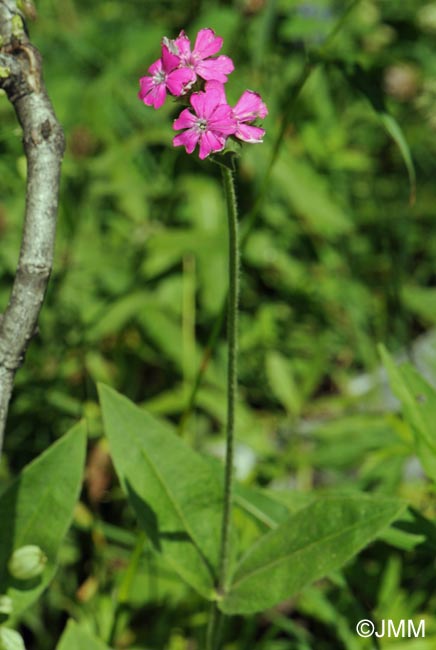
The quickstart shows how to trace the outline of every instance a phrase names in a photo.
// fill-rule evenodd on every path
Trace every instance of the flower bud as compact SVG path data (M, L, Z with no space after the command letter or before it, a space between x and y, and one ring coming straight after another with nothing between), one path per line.
M12 612L13 607L11 598L5 595L0 595L0 615L10 615Z
M47 557L38 545L26 545L14 551L8 562L8 570L13 577L19 580L28 580L37 577L42 573L47 562Z
M24 642L20 634L14 630L1 626L0 627L0 650L26 650L25 647Z

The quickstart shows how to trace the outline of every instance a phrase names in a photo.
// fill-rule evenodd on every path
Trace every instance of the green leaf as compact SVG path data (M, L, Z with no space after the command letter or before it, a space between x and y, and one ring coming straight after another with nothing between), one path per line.
M422 533L411 533L394 527L390 527L380 535L379 539L398 549L406 551L412 551L419 545L425 543L427 537Z
M13 615L17 615L34 601L47 586L55 573L57 556L60 545L69 527L82 482L86 443L86 430L84 424L80 423L25 468L17 478L0 496L0 519L2 526L0 541L0 593L5 593L13 600ZM47 557L47 565L41 576L30 581L22 581L14 580L7 571L7 563L13 551L26 545L38 545Z
M411 205L415 204L416 192L416 175L414 165L409 146L402 130L399 124L390 114L385 111L379 113L379 117L385 129L397 146L403 159L408 174L410 191L409 200Z
M298 416L301 409L301 395L294 377L291 365L285 357L276 351L267 352L266 359L266 372L271 389L275 396L291 416Z
M343 62L336 62L337 66L342 72L351 85L362 93L367 98L380 121L386 131L398 147L408 174L410 191L409 200L412 205L415 201L416 189L416 174L413 161L408 143L400 126L393 116L388 113L386 109L383 92L382 93L383 84L381 80L379 71L368 71L356 64L352 68L344 66Z
M258 540L241 559L234 573L229 591L219 604L221 610L228 614L249 614L274 606L315 580L342 566L372 540L392 521L400 514L404 506L396 500L360 495L344 497L339 496L319 498L293 515L285 522Z
M74 620L70 619L68 622L60 640L56 647L56 650L77 650L80 648L88 650L109 650L109 648L101 641L97 639L88 632L79 626Z
M409 284L402 287L401 296L407 308L417 315L419 319L423 321L426 327L436 324L436 287L424 287L413 284Z
M342 208L335 200L324 178L319 174L305 161L292 157L288 152L282 151L281 155L274 168L273 179L277 186L277 192L282 194L296 212L310 232L320 235L328 240L333 240L342 235L352 232L353 228L352 222Z
M214 599L215 572L218 562L222 499L222 489L214 471L202 457L191 449L166 426L107 386L98 385L105 429L109 441L113 459L119 478L140 523L147 533L155 550L160 553L179 575L205 598Z
M127 323L137 317L138 315L154 306L154 302L152 296L148 293L144 291L137 291L121 298L113 303L110 307L104 310L104 316L90 327L87 333L87 339L90 341L98 341L107 336L112 335L117 333L125 327Z
M183 364L183 355L182 334L180 324L171 317L156 305L151 305L148 309L138 314L138 319L143 329L157 347L164 355L166 359L170 359L181 368Z
M234 504L238 507L266 529L274 529L282 522L287 519L291 511L290 508L274 496L274 492L248 487L239 483L235 483L234 490Z
M416 451L427 473L432 479L436 481L436 433L434 424L436 420L436 390L409 364L403 364L398 368L384 346L380 345L379 350L384 365L387 371L392 390L401 403L404 417L411 427L414 434Z

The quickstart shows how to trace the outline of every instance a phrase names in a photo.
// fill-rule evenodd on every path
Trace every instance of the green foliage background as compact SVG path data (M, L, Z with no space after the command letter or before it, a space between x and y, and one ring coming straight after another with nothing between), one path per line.
M428 616L427 633L435 635L432 555L435 543L433 490L416 459L412 434L375 371L381 366L376 345L382 341L394 354L408 353L436 380L431 328L436 324L435 272L436 234L434 178L436 170L436 4L422 0L357 1L335 36L322 50L325 40L349 5L341 1L247 0L204 2L117 0L37 0L38 19L28 27L44 58L45 81L68 141L63 170L56 261L38 331L17 378L1 472L5 482L81 417L86 419L93 446L105 456L95 382L102 381L175 424L195 448L220 454L225 413L225 334L221 333L197 398L195 413L186 417L185 410L198 366L226 293L226 222L218 168L172 147L172 121L178 109L170 100L157 112L137 100L138 79L159 55L160 40L184 28L192 39L201 27L211 27L224 38L223 52L233 58L236 68L228 84L228 98L234 102L246 87L259 91L269 107L264 145L244 147L237 176L242 229L247 225L283 123L286 127L257 219L243 249L237 465L240 473L249 483L287 490L365 489L408 498L425 519L428 540L415 553L410 542L378 542L333 580L311 588L277 611L233 624L228 649L293 650L372 647L357 638L352 625L371 610L386 618ZM44 601L26 616L25 631L36 649L53 648L69 613L77 617L98 637L109 641L114 587L119 583L134 542L135 522L114 479L105 483L107 467L97 473L105 487L97 499L90 496L93 474L62 557L63 571ZM152 568L159 577L153 587L145 560L126 609L126 631L118 647L180 650L194 647L204 620L196 602L161 566ZM0 310L5 306L16 267L24 202L25 165L20 132L7 99L0 95ZM415 203L399 143L414 160L417 180ZM295 93L310 52L316 63L301 93ZM388 133L387 113L401 129L399 142ZM408 532L423 531L412 517Z

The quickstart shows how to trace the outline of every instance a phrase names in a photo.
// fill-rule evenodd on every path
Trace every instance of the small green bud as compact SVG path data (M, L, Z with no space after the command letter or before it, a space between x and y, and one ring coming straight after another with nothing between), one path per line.
M19 580L28 580L37 577L42 573L47 562L47 557L38 545L26 545L14 551L8 562L8 570L13 577Z
M0 627L0 650L26 650L25 647L24 642L20 634L14 630L1 626Z
M8 78L10 75L10 70L8 67L4 66L0 66L0 79L4 78Z
M0 595L0 614L7 615L7 616L11 614L12 612L13 607L12 600L11 598L5 595Z

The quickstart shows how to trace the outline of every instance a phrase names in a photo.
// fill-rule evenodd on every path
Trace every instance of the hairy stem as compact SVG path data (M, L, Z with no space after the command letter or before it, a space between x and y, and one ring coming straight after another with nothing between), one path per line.
M231 513L233 497L233 493L235 416L235 404L237 389L237 340L238 318L239 288L239 257L238 234L238 216L233 176L231 171L223 166L222 170L223 182L227 206L229 238L229 284L227 330L228 342L227 396L226 456L225 461L224 496L219 570L218 575L218 590L224 592L227 586L231 522Z
M229 242L229 288L228 293L227 316L228 357L227 378L227 411L226 434L226 448L224 478L224 492L217 588L219 594L224 594L228 585L228 579L230 554L231 520L233 500L235 418L235 405L237 389L237 357L238 347L237 342L239 291L239 249L238 216L233 174L228 167L221 165L224 192L227 206ZM212 603L210 611L206 636L206 650L217 650L221 634L222 622L222 615L218 608L216 603Z

